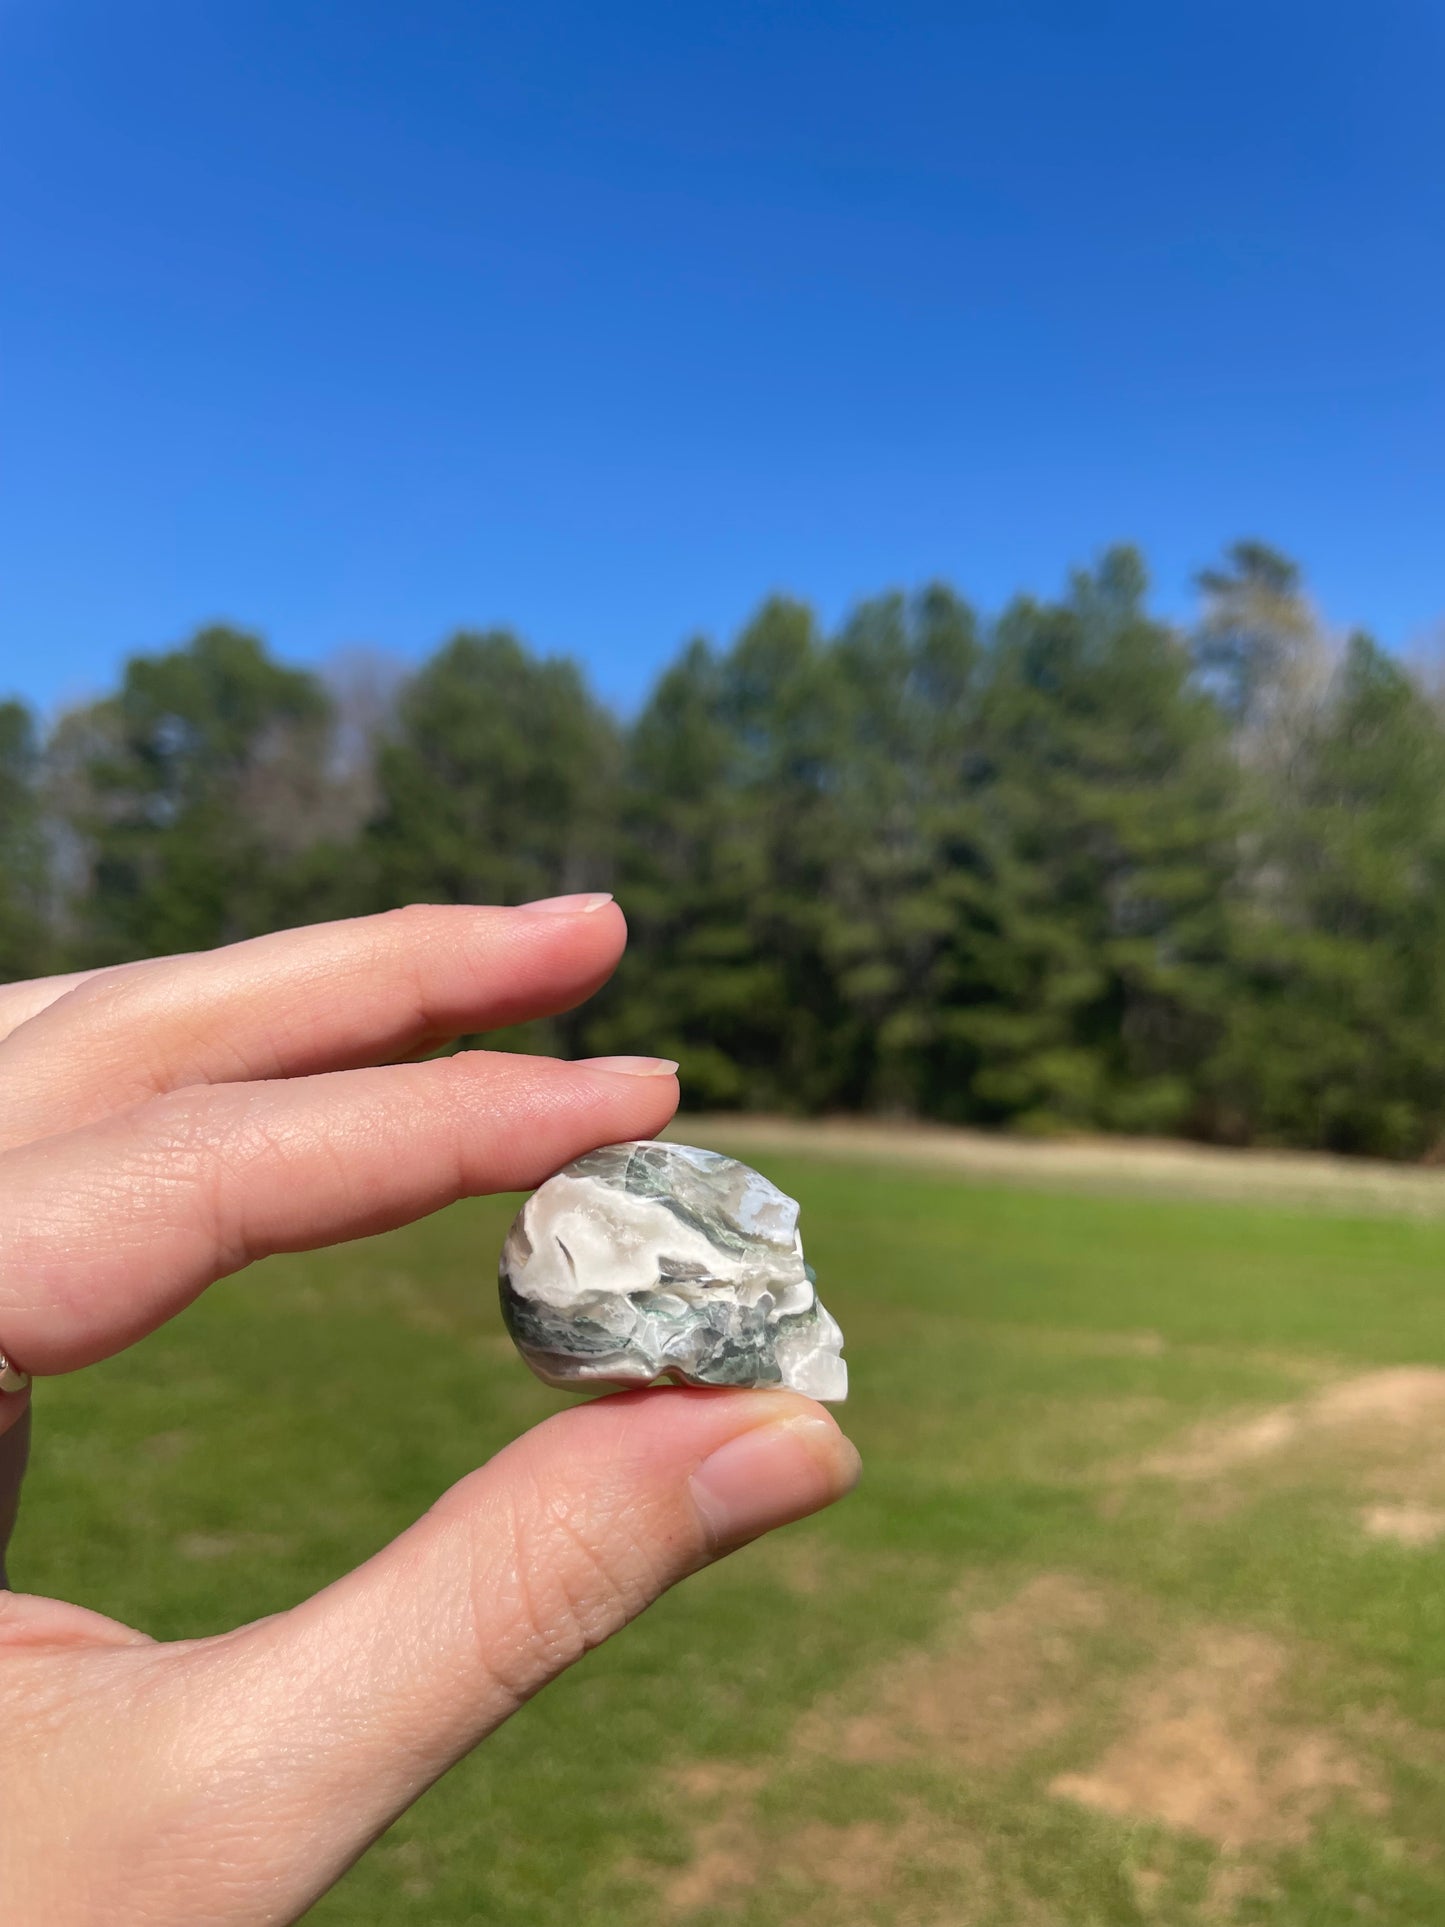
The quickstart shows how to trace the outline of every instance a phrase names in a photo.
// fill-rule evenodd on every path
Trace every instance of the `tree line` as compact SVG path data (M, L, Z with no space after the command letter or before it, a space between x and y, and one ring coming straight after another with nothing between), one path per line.
M1021 597L988 624L947 586L864 602L830 635L802 603L772 598L728 648L691 642L629 724L608 713L573 662L539 659L508 632L462 632L402 679L356 664L326 678L275 661L254 635L212 626L175 651L133 658L116 693L62 715L46 733L20 703L0 704L0 980L215 945L286 925L420 901L515 902L565 891L614 888L633 933L619 977L587 1010L502 1040L570 1052L644 1051L676 1056L693 1106L894 1113L1038 1132L1105 1129L1421 1158L1445 1147L1445 706L1426 680L1360 633L1338 642L1322 626L1293 563L1259 542L1241 542L1201 578L1198 618L1185 628L1151 614L1140 556L1116 547L1052 601Z

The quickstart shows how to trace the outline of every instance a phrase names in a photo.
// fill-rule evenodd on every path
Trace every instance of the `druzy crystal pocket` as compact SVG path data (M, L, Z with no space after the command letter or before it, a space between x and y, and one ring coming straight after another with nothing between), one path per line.
M798 1234L799 1206L759 1173L715 1152L671 1143L637 1142L604 1147L574 1161L536 1190L518 1215L503 1246L500 1265L501 1302L508 1329L527 1364L547 1383L568 1389L589 1385L640 1386L665 1378L692 1385L790 1388L822 1400L841 1401L848 1391L840 1328L818 1299Z

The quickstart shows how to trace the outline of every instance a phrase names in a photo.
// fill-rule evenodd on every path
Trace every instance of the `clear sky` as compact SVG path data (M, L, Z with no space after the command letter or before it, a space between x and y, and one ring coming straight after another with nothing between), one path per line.
M544 650L574 653L623 707L691 631L728 635L770 588L793 590L834 618L859 594L945 575L990 610L1020 585L1046 591L1112 538L1144 545L1166 610L1185 610L1191 573L1236 534L1259 534L1298 555L1330 616L1404 647L1445 619L1445 14L1437 0L992 0L769 0L665 0L0 0L0 682L48 707L106 687L127 652L169 644L217 615L259 629L293 661L367 644L417 659L455 626L509 623Z

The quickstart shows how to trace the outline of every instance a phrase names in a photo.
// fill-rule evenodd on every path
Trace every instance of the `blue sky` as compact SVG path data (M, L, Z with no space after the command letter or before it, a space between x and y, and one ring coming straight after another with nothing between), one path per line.
M259 628L282 656L312 663L359 644L418 658L458 624L510 623L541 649L576 654L624 708L690 632L730 633L767 590L789 588L835 618L858 594L944 575L990 610L1021 585L1046 591L1112 538L1144 545L1164 609L1186 611L1190 574L1236 534L1260 534L1298 555L1330 616L1407 647L1445 617L1445 16L1434 0L1345 5L1116 0L671 4L428 0L0 0L0 682L48 708L105 688L128 652L169 645L212 616Z

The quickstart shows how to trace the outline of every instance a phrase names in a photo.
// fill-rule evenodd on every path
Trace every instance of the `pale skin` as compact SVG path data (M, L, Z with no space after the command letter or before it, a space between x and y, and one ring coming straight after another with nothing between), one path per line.
M267 1927L296 1920L420 1793L542 1686L688 1574L763 1533L831 1503L857 1479L857 1454L822 1407L788 1393L667 1391L611 1397L560 1412L461 1481L394 1543L292 1610L214 1638L164 1644L77 1605L0 1589L0 1913L9 1927ZM606 980L626 943L622 914L605 898L512 909L423 907L87 976L0 987L0 1346L39 1382L0 1400L0 1556L13 1525L33 1401L43 1426L44 1376L77 1370L137 1343L217 1280L270 1253L314 1248L412 1221L464 1195L530 1187L588 1147L658 1132L678 1101L672 1067L647 1058L571 1062L474 1052L417 1062L440 1041L574 1005ZM405 1401L382 1372L375 1423L404 1425Z

